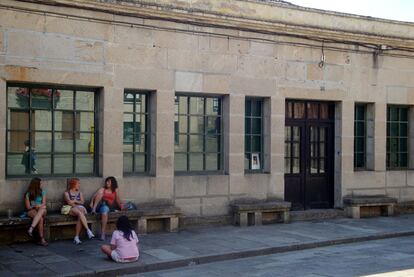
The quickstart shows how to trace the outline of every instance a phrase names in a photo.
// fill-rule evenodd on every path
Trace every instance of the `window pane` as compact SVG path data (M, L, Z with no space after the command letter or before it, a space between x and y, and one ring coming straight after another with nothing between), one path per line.
M145 153L146 151L146 135L142 135L136 134L135 137L135 151L138 152Z
M131 153L124 153L123 156L123 172L130 173L134 172L133 171L133 167L132 169L133 164L132 160L133 158L133 154Z
M356 105L355 108L355 120L365 121L365 112L366 106L364 105Z
M176 152L174 159L174 167L175 171L186 171L187 169L187 155L185 154L177 154Z
M90 92L78 91L76 91L76 110L81 110L94 111L94 93Z
M251 149L251 136L249 135L250 136L245 136L245 152L249 152L253 151Z
M356 127L356 134L354 135L359 136L365 137L365 122L357 122L355 123Z
M187 124L188 126L187 121L188 117L186 116L178 116L178 129L180 133L184 133L188 132L188 131Z
M408 109L406 108L400 108L400 119L398 120L403 121L407 121L408 119Z
M296 141L300 141L300 127L294 126L293 127L293 140Z
M29 145L29 132L19 131L9 131L8 134L8 144L7 151L10 152L17 152L24 153L26 146L28 149Z
M193 171L199 171L203 170L203 154L190 154L189 156L190 160L189 162L190 170Z
M147 132L146 123L146 115L144 114L136 114L135 118L136 120L135 128L135 132L139 132L143 133Z
M73 133L65 132L64 133L60 132L55 132L55 143L54 141L55 152L73 152Z
M398 121L399 117L399 109L396 107L389 107L390 119L390 121Z
M135 154L135 167L134 171L137 172L145 172L146 168L146 158L144 154Z
M9 87L8 90L8 107L11 108L15 108L24 109L29 107L29 89L27 88Z
M8 128L12 130L29 130L29 113L28 111L14 110L9 110L8 117Z
M217 154L206 154L206 170L219 170L219 155Z
M180 114L187 114L188 112L188 97L184 96L178 96L178 110Z
M77 118L76 119L77 123L76 125L76 129L80 131L92 131L94 126L94 113L92 112L80 112L76 114Z
M124 112L126 112L133 113L134 109L134 94L132 93L125 93L124 96Z
M190 97L190 114L204 114L204 98L200 97Z
M252 106L252 100L250 99L246 99L245 102L245 115L249 117L252 115L251 104Z
M398 167L398 154L394 152L390 152L392 153L389 153L389 167Z
M45 130L50 131L52 128L52 112L49 110L36 110L32 112L32 127L31 125L32 130Z
M252 133L251 126L251 119L250 117L246 117L245 120L245 132L246 134L250 134Z
M261 123L261 119L259 118L253 118L252 121L252 133L255 134L261 134L262 128Z
M285 143L285 157L290 157L291 155L291 143L287 142L289 143Z
M291 163L291 159L289 158L285 158L285 164L284 162L285 168L285 174L287 174L291 173L290 167Z
M354 159L355 157L355 167L360 168L365 167L364 153L356 153Z
M74 119L74 115L72 111L55 111L54 116L55 117L54 119L55 131L73 131L74 126L73 125Z
M51 174L51 155L49 154L37 154L32 164L32 170L34 169L39 174Z
M399 156L400 167L407 167L408 165L407 153L400 153Z
M206 114L209 115L220 115L221 113L221 102L219 98L206 98Z
M390 129L391 133L390 136L398 136L399 134L399 124L397 123L391 123L390 125Z
M123 143L126 144L132 144L133 142L134 124L132 119L132 115L128 114L124 114L123 131Z
M393 153L398 152L398 139L396 138L393 138L389 139L390 143L389 142L390 152L392 152Z
M178 137L178 141L175 145L175 152L186 152L187 150L187 135L179 135Z
M135 112L138 113L145 113L147 112L146 105L146 95L142 94L136 94Z
M328 103L320 103L320 118L323 119L328 119L329 117L329 107Z
M250 154L245 154L244 161L244 166L245 170L251 169L250 168Z
M293 147L292 157L299 158L300 154L299 151L300 153L299 143L292 143L292 147Z
M220 136L216 135L210 135L206 136L206 152L220 152Z
M318 117L318 103L307 103L307 108L308 118L311 119L317 119Z
M365 140L362 138L357 138L356 141L356 151L359 152L364 152L365 148Z
M293 159L292 160L293 164L292 165L292 173L296 173L295 174L300 172L300 166L299 159L295 158Z
M30 173L30 165L25 161L29 160L25 159L23 153L21 154L11 154L9 153L7 157L7 173L10 175L22 175L26 174L26 165L27 167L27 173Z
M76 152L82 152L86 153L91 152L90 149L92 141L93 134L91 133L77 133L76 136Z
M252 101L252 116L259 116L259 118L262 114L262 102L260 101Z
M52 105L52 97L53 91L52 89L42 88L32 88L31 90L30 88L31 98L31 108L34 109L51 109Z
M408 136L408 124L406 123L401 123L399 124L400 130L398 131L400 131L399 135L404 137Z
M294 118L298 119L300 118L304 118L305 114L305 107L304 103L299 102L295 102L293 108Z
M318 159L311 159L311 166L310 164L311 169L311 173L317 173L318 171Z
M57 95L59 96L57 97L55 97L55 107L56 109L69 110L73 110L74 108L74 102L73 98L74 96L74 92L70 90L59 90Z
M399 152L407 152L408 148L407 150L408 146L407 139L405 138L400 138L399 141L400 146L399 148Z
M291 102L286 102L285 109L285 117L288 118L292 118L293 116L293 107L292 109L293 103Z
M319 167L320 173L324 173L325 171L325 159L320 159L319 162Z
M261 136L252 136L252 150L250 151L255 152L261 152Z
M33 132L32 135L33 148L38 152L51 152L52 150L52 133L50 132Z
M202 152L203 150L203 136L201 135L190 135L190 146L189 151L192 152Z
M207 134L220 134L221 132L220 122L220 118L218 117L207 117L207 123L206 130Z
M71 154L64 155L58 154L57 153L54 157L54 173L57 174L69 174L73 173L73 155Z
M196 133L203 134L204 132L204 117L200 116L190 116L190 133Z
M93 172L93 154L77 154L76 157L76 173L85 174L92 174Z

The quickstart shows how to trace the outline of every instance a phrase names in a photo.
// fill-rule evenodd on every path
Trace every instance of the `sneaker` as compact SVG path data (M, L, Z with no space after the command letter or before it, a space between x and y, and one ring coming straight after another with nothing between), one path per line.
M76 238L75 236L73 243L74 241L74 244L78 245L82 243L77 235Z
M91 239L95 237L91 230L89 228L87 231L87 235L89 239Z
M35 229L31 226L27 232L30 237L34 236L33 235L33 229Z
M105 236L103 233L100 237L101 242L102 241L105 241Z

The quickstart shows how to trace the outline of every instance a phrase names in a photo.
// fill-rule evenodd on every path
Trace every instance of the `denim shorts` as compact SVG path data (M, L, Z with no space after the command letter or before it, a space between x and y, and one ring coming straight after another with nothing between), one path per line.
M113 211L115 210L111 207L107 205L109 204L105 203L100 203L97 208L98 213L103 214L107 214L112 211Z

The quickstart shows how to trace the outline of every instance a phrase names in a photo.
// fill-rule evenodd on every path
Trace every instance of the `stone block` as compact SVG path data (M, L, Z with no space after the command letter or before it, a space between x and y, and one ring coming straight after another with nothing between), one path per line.
M324 71L324 80L329 81L339 82L344 80L344 67L342 66L331 65L327 65Z
M387 171L386 174L386 186L389 187L403 187L407 186L407 175L405 170L393 170L391 171Z
M207 195L228 195L229 191L229 179L230 179L228 175L212 175L207 177Z
M138 68L167 68L167 50L163 48L146 47L132 46L128 46L116 44L110 44L105 50L106 59L108 63L117 64L126 64L131 65Z
M104 54L103 43L101 42L94 42L78 40L74 42L74 58L83 62L98 62L102 63L104 58Z
M253 55L262 56L275 56L275 48L274 44L270 43L261 42L251 41L250 44L249 54Z
M290 62L286 64L286 77L287 79L296 80L305 80L306 78L306 64L304 63L294 62Z
M154 43L153 34L153 30L143 28L135 27L120 26L114 25L114 42L120 45L131 46L140 46L153 47ZM128 20L131 20L131 17L128 17Z
M307 80L323 80L324 73L324 69L319 67L317 63L311 64L310 63L306 65L307 69Z
M205 216L209 216L224 215L229 213L229 201L227 197L207 197L209 198L204 197L203 199L202 197L202 215Z
M173 71L168 70L148 68L146 69L141 69L126 65L115 65L115 71L114 84L118 87L131 88L151 90L174 90L174 79L175 75Z
M155 177L144 176L136 177L137 176L125 177L125 176L120 180L118 180L119 186L120 184L121 199L125 201L130 201L139 205L141 203L147 202L151 199L155 198Z
M175 90L179 92L202 92L203 90L203 75L200 73L185 72L181 72L177 71L175 74Z
M273 58L269 57L256 56L248 55L242 55L238 57L237 70L237 75L241 76L261 78L266 77L272 77L276 76L283 77L284 75L284 65L278 61Z
M274 94L276 90L277 85L275 80L271 79L263 79L243 77L236 76L232 75L230 81L230 92L238 93L242 93L246 95L253 96L269 96Z
M388 86L386 90L387 94L387 103L392 104L397 104L406 105L408 102L408 91L406 87L396 87L390 86L389 88Z
M204 196L207 194L207 183L208 177L206 176L174 176L175 197L179 198L181 197Z
M9 10L3 9L1 15L0 20L0 24L3 28L18 29L24 29L34 31L43 32L45 26L44 22L45 22L45 16L40 14L20 12L18 12L15 10Z
M210 36L209 41L209 51L219 53L225 53L229 51L229 43L230 39L221 37Z
M203 88L204 89L200 90L206 93L229 93L229 76L227 75L211 74L203 74L203 78L202 83Z
M246 40L229 39L229 49L230 53L235 54L246 54L249 52L250 46L250 41Z
M230 187L230 195L246 195L247 191L247 183L245 178L244 175L243 175L237 174L239 175L230 175L230 183L229 181Z
M176 198L175 201L175 205L181 209L185 216L200 216L201 214L201 199L199 198L188 198L182 199Z
M158 199L172 199L174 195L174 185L172 175L170 176L165 176L167 177L161 176L157 176L156 181L155 194L155 198Z
M187 49L191 50L198 49L198 36L191 34L175 32L167 31L162 31L158 30L153 32L154 47L159 47L171 49Z
M412 201L414 198L414 187L405 187L400 189L400 197L399 202L401 202Z
M2 29L0 29L0 53L3 52L5 52L4 37L4 30Z

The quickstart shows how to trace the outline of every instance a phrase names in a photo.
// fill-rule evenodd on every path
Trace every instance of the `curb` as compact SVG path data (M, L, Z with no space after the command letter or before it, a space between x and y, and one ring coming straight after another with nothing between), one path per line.
M65 276L77 276L81 277L100 276L117 276L125 274L130 274L164 270L182 267L190 266L237 259L274 254L310 249L322 247L368 241L386 239L409 236L414 236L414 231L408 231L406 232L382 233L378 234L358 237L344 238L325 241L289 245L287 246L281 246L262 248L250 250L234 252L230 252L221 254L194 257L171 261L155 263L146 265L144 264L133 264L129 267L114 269L93 270L64 275Z

